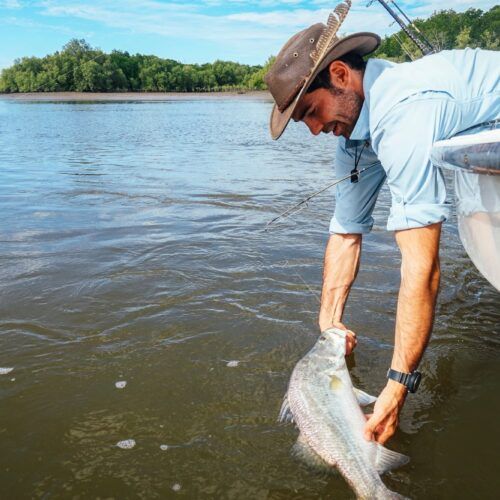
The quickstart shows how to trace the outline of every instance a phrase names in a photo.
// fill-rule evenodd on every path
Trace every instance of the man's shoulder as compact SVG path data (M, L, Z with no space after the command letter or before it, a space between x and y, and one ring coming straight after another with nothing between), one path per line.
M369 100L370 128L378 123L394 106L415 96L419 96L430 92L439 93L444 96L449 96L458 90L459 83L457 69L452 63L448 54L440 53L424 57L415 61L390 65L384 70L374 83L370 90Z
M478 49L464 49L442 51L436 54L429 55L415 61L391 65L382 72L370 89L369 102L370 130L377 125L384 116L400 103L423 99L437 98L459 100L473 97L495 86L498 64L500 60L500 53Z

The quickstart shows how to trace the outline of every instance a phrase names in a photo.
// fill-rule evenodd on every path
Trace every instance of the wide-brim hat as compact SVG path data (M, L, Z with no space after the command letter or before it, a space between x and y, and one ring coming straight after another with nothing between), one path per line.
M380 37L374 33L362 32L339 38L337 33L351 6L351 0L347 0L338 5L329 17L326 25L322 23L315 24L293 36L284 46L278 54L272 67L265 76L265 81L275 102L270 119L270 130L272 138L276 140L282 135L298 103L318 74L333 61L348 53L354 53L364 56L374 51L380 44Z

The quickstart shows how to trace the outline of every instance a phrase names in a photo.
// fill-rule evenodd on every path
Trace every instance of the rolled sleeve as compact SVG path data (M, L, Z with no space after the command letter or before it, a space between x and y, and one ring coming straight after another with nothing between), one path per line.
M372 213L381 187L385 179L385 173L375 154L370 146L365 146L357 166L358 170L371 166L370 170L361 174L357 183L347 180L338 184L335 192L336 204L334 214L331 220L329 229L330 233L343 234L363 234L371 231L373 223ZM337 146L335 162L335 170L337 178L345 177L355 168L356 143L340 138ZM356 141L358 155L363 147L363 141Z
M446 191L444 177L442 171L431 163L430 157L433 143L447 133L453 123L453 108L445 97L434 97L429 95L400 103L387 113L372 131L372 140L374 149L386 172L392 199L392 205L386 228L392 231L423 227L446 220L450 215L451 206L446 200Z

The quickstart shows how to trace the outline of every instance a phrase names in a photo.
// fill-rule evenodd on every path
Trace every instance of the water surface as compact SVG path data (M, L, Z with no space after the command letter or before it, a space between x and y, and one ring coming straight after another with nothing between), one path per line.
M262 232L266 222L293 203L333 179L334 138L312 138L303 126L292 126L278 143L267 136L269 102L237 100L95 103L0 103L0 367L15 367L11 373L0 376L0 498L124 498L331 499L354 498L341 477L318 475L289 455L297 433L293 427L275 423L292 367L315 341L323 252L334 202L330 192L270 232ZM433 337L422 365L424 379L418 394L410 396L402 415L401 429L389 446L412 457L409 465L385 477L389 487L412 498L498 498L498 488L499 327L498 295L473 267L460 245L454 220L445 224L441 251L443 279ZM373 394L381 390L391 356L400 259L392 234L384 231L391 198L384 188L376 210L374 231L364 239L361 270L347 307L345 321L361 339L349 362L355 384ZM136 447L125 451L114 445L125 439L135 439ZM124 389L114 387L117 381L128 381Z

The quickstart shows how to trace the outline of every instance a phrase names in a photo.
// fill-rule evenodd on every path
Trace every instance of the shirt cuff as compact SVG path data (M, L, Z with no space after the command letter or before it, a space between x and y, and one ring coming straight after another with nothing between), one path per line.
M370 218L367 222L363 223L359 223L350 221L339 221L334 214L331 220L329 228L329 232L332 234L366 234L370 232L373 226L373 218Z
M387 224L387 230L392 231L403 230L422 227L445 221L450 217L451 211L451 203L445 203L441 204L420 204L408 205L402 204L392 205Z

